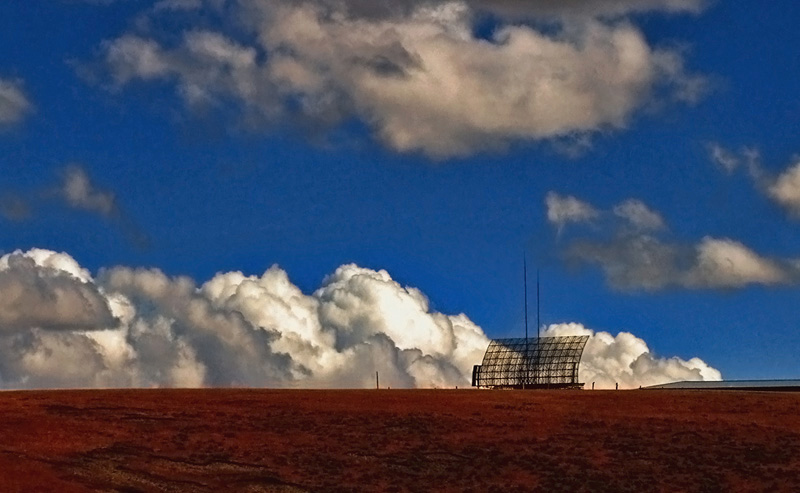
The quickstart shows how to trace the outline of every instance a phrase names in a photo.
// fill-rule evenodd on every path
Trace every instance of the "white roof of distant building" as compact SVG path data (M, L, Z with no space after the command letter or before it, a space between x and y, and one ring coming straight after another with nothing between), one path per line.
M795 379L791 380L738 380L716 381L683 381L645 387L647 389L724 389L757 390L762 389L766 390L777 389L793 389L800 390L800 379Z

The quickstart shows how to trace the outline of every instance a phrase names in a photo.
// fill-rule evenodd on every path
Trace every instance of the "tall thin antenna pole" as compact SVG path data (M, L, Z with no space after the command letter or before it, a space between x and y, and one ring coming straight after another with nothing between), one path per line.
M537 268L537 338L541 337L540 336L540 326L541 328L540 319L540 288L539 275L539 271Z
M540 333L540 289L539 270L537 267L537 280L536 278L537 286L537 337L536 354L537 368L536 379L536 383L541 383L541 379L539 377L540 374L538 370L539 366L539 360L541 348Z
M525 325L525 337L527 341L528 335L528 305L527 282L527 273L526 256L527 255L523 254L523 264L524 286L524 303Z
M524 305L525 327L525 378L522 384L522 388L524 389L530 377L529 373L530 367L529 349L528 328L528 304L527 281L527 272L526 255L523 250L523 265L524 287Z

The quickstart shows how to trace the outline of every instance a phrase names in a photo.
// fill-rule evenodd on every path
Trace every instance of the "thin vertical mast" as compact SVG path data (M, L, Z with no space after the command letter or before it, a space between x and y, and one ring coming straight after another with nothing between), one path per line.
M527 282L527 274L526 257L523 253L523 265L524 287L524 304L525 326L525 337L527 341L528 335L528 305Z
M524 365L525 371L525 378L522 383L522 388L524 389L530 378L530 373L529 375L530 367L529 349L528 328L528 305L527 282L527 268L525 252L523 250L523 266L524 288L524 304L525 326L525 361Z
M540 332L540 291L539 270L537 267L537 341L536 352L537 370L539 367L539 358L541 349ZM538 378L539 372L537 371L536 383L541 383L541 379Z
M540 319L540 288L539 275L539 271L537 268L537 338L541 337L540 336L540 326L541 328Z

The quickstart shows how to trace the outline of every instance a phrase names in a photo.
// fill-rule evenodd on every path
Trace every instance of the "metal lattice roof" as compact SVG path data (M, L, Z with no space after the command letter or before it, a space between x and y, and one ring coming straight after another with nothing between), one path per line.
M502 339L492 340L484 356L482 364L475 367L473 374L473 385L481 387L519 387L578 383L578 368L584 348L589 338L588 336L564 336L556 337Z

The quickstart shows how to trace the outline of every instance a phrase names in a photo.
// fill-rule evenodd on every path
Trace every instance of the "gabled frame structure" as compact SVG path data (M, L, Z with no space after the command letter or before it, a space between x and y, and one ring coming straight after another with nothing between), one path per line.
M582 388L583 384L578 382L578 372L581 356L590 336L564 336L556 337L505 339L492 340L480 365L475 365L473 371L472 385L476 387L489 388Z

